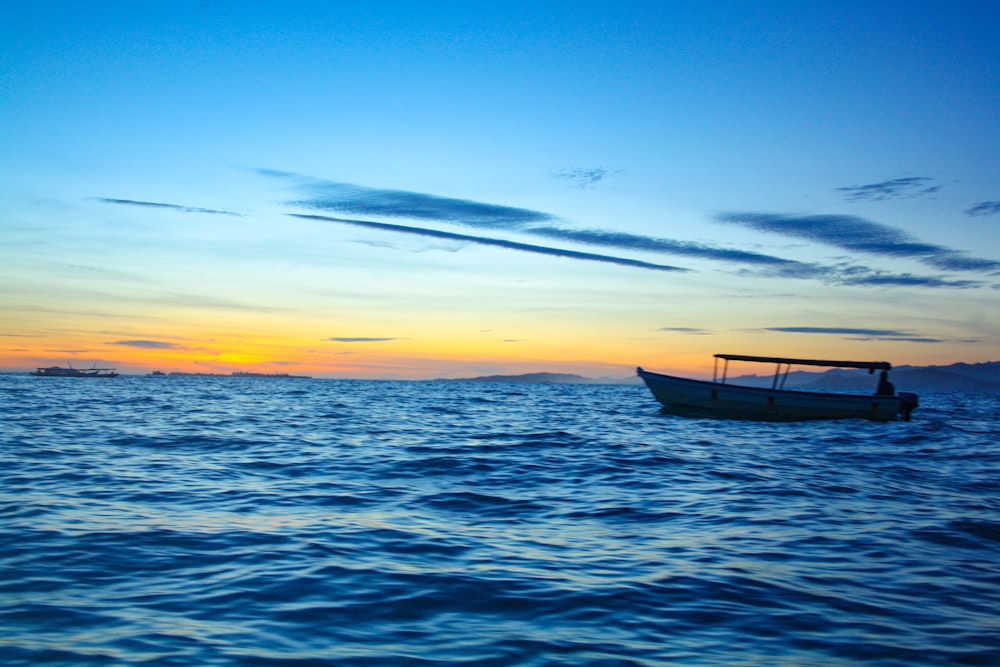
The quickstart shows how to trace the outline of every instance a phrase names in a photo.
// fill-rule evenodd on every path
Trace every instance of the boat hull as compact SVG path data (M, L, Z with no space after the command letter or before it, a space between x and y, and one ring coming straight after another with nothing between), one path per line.
M900 416L904 400L903 396L864 395L811 392L748 387L717 382L689 379L649 372L640 368L637 372L656 399L661 403L663 412L685 416L697 416L765 421L784 421L850 419L858 418L876 421L892 421Z

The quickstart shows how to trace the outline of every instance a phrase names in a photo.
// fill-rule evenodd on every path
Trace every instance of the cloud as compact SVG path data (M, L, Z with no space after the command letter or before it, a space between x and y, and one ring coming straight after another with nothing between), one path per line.
M896 330L880 329L834 327L785 326L787 327L768 327L763 330L769 331L791 333L834 334L863 335L876 337L885 336L892 336L897 337L910 335L908 333Z
M837 191L844 193L844 197L849 201L881 201L894 198L923 196L935 193L940 190L940 185L927 185L934 180L927 177L905 177L871 184L836 188Z
M577 230L553 227L529 227L523 232L549 238L591 245L596 245L648 252L671 254L713 260L729 261L759 265L780 266L788 268L798 267L804 270L808 268L805 264L792 260L742 250L721 248L689 242L684 242L614 231L598 230Z
M609 174L608 170L602 167L589 168L571 167L566 167L550 172L553 177L568 181L582 189L592 188L604 180Z
M201 213L243 217L243 214L231 211L191 207L174 204L138 201L125 199L101 198L93 198L93 200L103 203L173 210L188 213Z
M263 168L251 168L250 171L266 177L280 179L294 179L307 178L299 174L282 170Z
M790 326L792 327L770 327L763 329L764 331L805 334L842 335L854 337L861 337L861 339L877 339L890 341L907 342L940 343L944 340L915 335L909 332L889 329L881 329L834 327Z
M825 215L797 216L767 213L745 212L722 213L716 217L719 222L737 224L753 229L830 245L853 251L885 256L915 259L940 269L955 271L1000 271L1000 262L984 259L971 258L956 250L933 244L923 243L901 230L876 223L861 217L848 215Z
M844 285L877 287L882 286L944 287L959 288L978 288L984 285L983 281L963 280L950 280L933 276L920 276L907 273L901 274L887 274L872 270L866 267L854 267L838 276L832 277L831 281Z
M760 269L742 268L735 272L738 276L797 279L814 279L833 285L864 287L881 287L904 286L915 287L976 288L983 287L986 283L976 280L952 280L936 276L915 275L910 273L896 274L888 273L865 266L846 262L833 265L803 264L792 267L767 267Z
M476 227L518 229L526 224L558 220L555 216L538 211L406 191L382 189L332 182L316 182L307 186L311 195L307 198L286 202L290 205L318 210L387 217L396 217L452 223Z
M411 192L374 188L319 180L275 170L260 169L256 172L269 177L300 179L294 187L307 196L287 203L314 209L347 211L390 217L407 217L476 228L501 229L563 242L742 264L739 275L773 278L821 280L833 284L869 287L873 286L980 287L981 282L905 274L892 274L862 266L825 266L739 249L674 240L603 229L574 229L554 215L544 212ZM949 270L998 270L1000 262L970 258L955 250L916 241L903 232L855 216L810 216L798 217L759 213L728 213L716 219L879 255L914 257L932 266ZM676 267L600 254L592 254L478 236L463 235L429 229L358 220L293 214L302 217L451 240L465 241L530 252L664 270L687 270ZM891 191L923 184L927 179L916 178L856 187ZM605 178L600 169L565 169L562 177Z
M352 343L389 342L387 341L403 340L407 340L394 337L331 337L322 340L331 342Z
M341 183L306 179L296 187L310 196L285 203L306 208L388 217L401 217L442 222L476 228L501 229L574 243L681 256L775 267L782 277L814 277L823 273L817 267L797 261L746 251L600 229L575 229L558 225L562 220L554 215L544 212L418 193L374 188ZM603 168L565 170L562 177L602 180L607 173ZM296 177L288 172L260 169L256 173L277 178Z
M691 335L709 335L713 332L699 328L679 327L664 327L656 330L663 332L670 332L681 333Z
M146 340L123 340L106 343L109 345L115 345L132 347L146 349L176 349L179 347L172 343L160 341Z
M419 235L434 238L466 242L552 256L622 265L631 267L662 271L685 272L689 269L667 265L657 264L624 258L527 244L504 240L459 234L430 229L375 222L345 219L316 215L288 214L298 218L352 225L385 231L392 231Z
M966 210L965 214L972 217L976 217L989 215L1000 214L1000 201L986 201L977 204Z

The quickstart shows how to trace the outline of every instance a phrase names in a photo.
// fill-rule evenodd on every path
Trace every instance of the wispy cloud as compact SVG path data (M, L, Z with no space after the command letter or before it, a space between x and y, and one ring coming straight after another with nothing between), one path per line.
M386 342L398 340L406 340L401 338L391 337L332 337L324 339L324 341L346 343L367 343Z
M657 331L664 332L669 332L680 333L690 335L709 335L713 332L704 329L685 327L665 327L657 329Z
M552 171L551 175L555 178L567 181L577 187L584 189L593 188L606 179L611 174L606 168L602 167L585 168L579 167L564 167Z
M472 243L552 256L599 262L660 271L685 272L689 269L667 265L657 264L624 258L534 245L492 238L459 234L437 230L384 223L338 218L318 215L288 214L298 218L358 226L377 230L398 232L435 238Z
M311 196L307 198L286 202L291 205L322 211L445 222L475 227L517 229L529 223L548 222L558 219L549 214L533 210L405 191L382 189L332 182L316 182L307 186Z
M480 229L501 229L573 243L715 260L782 267L789 272L809 273L812 269L803 263L747 251L599 229L573 229L556 216L545 212L419 193L375 188L325 181L307 181L300 186L308 193L309 197L285 202L291 205L311 209L387 217L395 217L447 223ZM269 176L270 169L257 171ZM596 170L591 176L597 178Z
M149 340L120 340L106 343L109 345L114 345L147 349L178 349L179 346L169 342Z
M769 327L762 331L803 334L839 335L865 339L874 339L903 342L940 343L942 339L928 337L901 330L839 327L784 326L786 327Z
M305 178L309 180L314 180L299 174L283 170L264 168L252 168L249 170L262 176L279 179L301 179Z
M480 229L503 230L574 244L740 264L739 274L775 278L820 280L832 284L867 287L910 286L971 288L983 285L977 281L892 273L853 264L829 266L792 260L747 250L654 237L606 229L578 229L554 215L545 212L412 192L375 188L320 180L276 170L260 169L256 172L269 177L295 181L293 187L305 196L285 203L316 210L345 211L385 217L413 218ZM1000 262L967 257L959 251L917 241L904 232L853 216L790 216L762 213L730 213L719 216L718 220L877 255L915 258L942 270L1000 270ZM661 270L687 270L677 267L617 257L429 229L362 220L292 214L301 217L450 240L470 242L530 252ZM915 177L855 188L886 194L926 185L927 178ZM603 179L601 168L565 171L565 177Z
M876 255L914 259L943 270L958 271L1000 271L1000 262L969 257L956 250L933 244L921 242L904 231L880 224L858 216L842 215L811 215L799 216L751 212L734 212L719 215L716 219L721 222L741 225L753 229L830 245L848 250Z
M188 213L198 213L224 215L239 217L243 217L243 214L232 211L192 207L174 204L153 202L148 202L124 199L104 198L92 198L100 203L123 205L171 210Z
M951 280L935 276L923 276L906 273L902 274L892 274L876 271L866 267L858 266L832 273L829 282L851 286L878 287L904 286L915 287L929 287L933 288L942 287L966 289L982 287L985 283L981 281L969 280Z
M1000 201L987 201L976 204L967 210L966 209L965 214L972 217L1000 214Z
M941 185L930 185L934 179L927 177L904 177L871 184L841 187L835 189L843 194L848 201L880 201L894 198L923 196L935 193L940 190Z
M553 239L586 244L657 253L678 255L702 259L737 262L758 265L807 268L802 262L742 250L722 248L700 244L606 230L581 230L547 226L545 227L530 227L523 230L527 233Z
M825 334L852 335L863 335L876 337L883 336L890 336L897 337L911 335L906 332L896 330L863 328L831 327L791 326L785 326L781 327L768 327L763 330L768 331L790 333Z

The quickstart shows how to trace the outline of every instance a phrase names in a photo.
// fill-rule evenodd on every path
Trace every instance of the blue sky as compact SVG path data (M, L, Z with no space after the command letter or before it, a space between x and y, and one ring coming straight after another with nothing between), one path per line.
M368 3L284 2L25 3L8 9L0 34L5 63L0 78L0 365L11 370L64 361L115 363L126 369L287 370L346 377L434 377L549 370L620 376L633 366L704 371L712 352L844 357L924 364L1000 359L1000 119L1000 4L983 2Z

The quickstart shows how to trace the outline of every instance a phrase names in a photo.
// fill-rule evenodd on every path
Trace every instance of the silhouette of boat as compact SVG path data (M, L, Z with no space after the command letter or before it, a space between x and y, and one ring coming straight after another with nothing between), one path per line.
M119 375L114 369L93 367L89 369L76 369L71 366L66 368L55 366L49 367L39 367L32 375L43 377L62 377L85 378L115 378Z
M646 371L640 367L636 372L662 406L662 412L679 415L769 421L786 421L860 418L877 421L908 420L919 402L917 394L906 392L896 394L887 377L892 365L886 362L839 361L722 354L716 354L715 369L712 381L683 378ZM786 390L784 384L792 365L817 366L868 370L869 374L880 371L880 380L876 392L872 395ZM777 364L771 388L726 384L729 361L745 361ZM719 359L725 362L720 376Z

